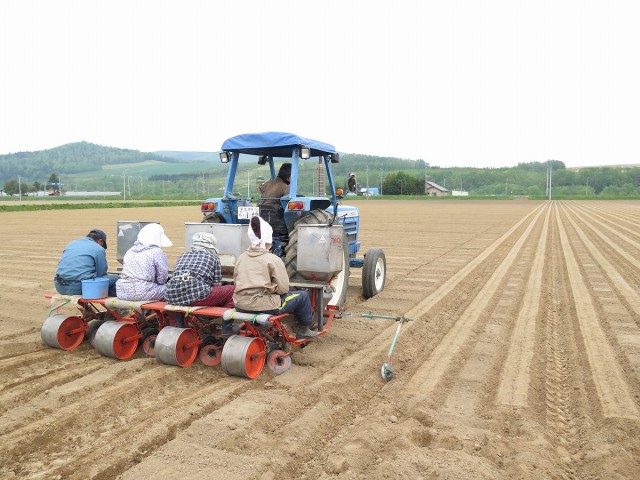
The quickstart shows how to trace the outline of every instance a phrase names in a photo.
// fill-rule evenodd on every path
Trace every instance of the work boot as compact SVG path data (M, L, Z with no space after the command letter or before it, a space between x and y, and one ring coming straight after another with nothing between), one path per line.
M308 339L317 337L318 333L316 330L311 330L308 325L304 325L306 326L299 326L296 334L296 338L299 339Z

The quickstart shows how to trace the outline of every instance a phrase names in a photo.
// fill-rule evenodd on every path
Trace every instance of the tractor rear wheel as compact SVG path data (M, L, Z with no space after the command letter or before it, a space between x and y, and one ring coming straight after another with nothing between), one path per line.
M298 229L299 225L311 225L330 224L333 219L333 215L324 210L313 210L297 221L289 235L289 241L285 248L285 263L289 277L292 278L298 273L297 268L297 259ZM333 289L333 295L329 298L325 298L323 301L330 305L336 306L342 308L346 300L349 276L349 263L348 246L345 235L343 243L344 260L342 270L335 275L328 283Z
M200 223L226 223L225 219L218 213L213 212L207 215L202 219Z

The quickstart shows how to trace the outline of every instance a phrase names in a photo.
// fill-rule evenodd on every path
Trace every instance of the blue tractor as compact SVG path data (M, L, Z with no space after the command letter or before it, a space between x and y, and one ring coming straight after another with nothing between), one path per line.
M382 248L371 248L362 259L355 257L361 248L358 239L360 217L358 208L339 204L344 191L336 186L330 164L339 162L339 154L333 145L279 131L238 135L223 142L220 160L229 167L222 195L217 198L208 198L202 203L203 223L248 224L252 215L260 215L274 227L274 252L282 257L293 284L304 286L306 282L326 281L324 297L327 305L341 310L344 305L349 281L350 267L362 268L363 297L371 298L383 290L386 276L386 260ZM327 254L320 244L309 241L308 226L329 226L334 233L337 226L340 238L335 238L335 233L326 236L327 243L340 244L340 267L330 269L330 278L323 278L316 268L305 265L316 260L322 265ZM288 194L276 199L253 198L250 194L251 177L255 178L259 188L265 179L275 179L277 175L276 160L280 163L291 163L291 170ZM322 239L326 235L310 234L314 238ZM317 250L309 250L310 245L317 245ZM247 196L239 192L246 187Z

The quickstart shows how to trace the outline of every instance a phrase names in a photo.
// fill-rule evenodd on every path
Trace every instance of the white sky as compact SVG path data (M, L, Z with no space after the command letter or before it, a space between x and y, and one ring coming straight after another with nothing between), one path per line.
M109 0L0 0L0 154L44 149L82 140L102 145L143 150L217 151L226 138L244 132L287 131L333 144L342 152L421 159L438 166L513 166L520 162L562 160L568 166L640 163L640 2L636 0L463 0L459 1L345 0L169 0L161 1Z

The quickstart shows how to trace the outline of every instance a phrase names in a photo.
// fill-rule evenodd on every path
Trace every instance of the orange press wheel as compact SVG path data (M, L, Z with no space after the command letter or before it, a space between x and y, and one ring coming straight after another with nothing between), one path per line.
M158 334L158 330L154 328L145 328L143 331L143 339L142 346L143 350L147 356L151 357L155 357L155 342Z
M264 368L266 353L266 344L261 338L255 337L248 337L237 335L233 335L226 340L222 352L222 366L225 372L229 375L238 376L252 379L257 377Z
M153 334L146 337L143 342L143 350L147 356L151 357L155 357L156 356L155 351L155 343L157 336L157 334Z
M156 358L162 363L184 367L188 367L195 359L198 353L198 346L197 342L198 338L196 331L190 328L183 328L168 326L161 329L156 338L155 343L155 350Z
M287 371L291 367L292 361L290 355L286 352L282 350L273 350L268 354L266 362L268 367L274 374L279 375Z
M121 359L126 359L132 356L135 352L138 346L139 335L138 330L134 324L128 322L108 321L100 326L95 335L94 340L94 345L97 351L103 355L114 358Z
M71 316L63 314L56 314L49 317L45 320L41 329L41 337L45 344L51 347L66 350L72 350L78 347L84 339L86 327L82 319L77 316Z

